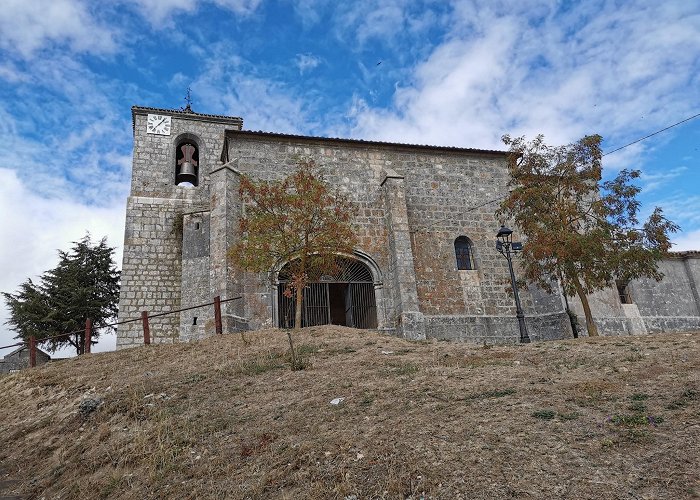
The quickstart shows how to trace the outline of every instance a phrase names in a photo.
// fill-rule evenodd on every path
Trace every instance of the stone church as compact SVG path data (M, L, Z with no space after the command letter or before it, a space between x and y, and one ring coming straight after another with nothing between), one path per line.
M314 159L327 182L349 196L358 208L355 223L359 243L352 255L343 255L339 272L310 284L305 293L303 325L334 324L373 329L411 339L433 338L484 343L516 343L519 337L514 300L507 290L509 277L507 262L495 248L495 236L501 224L493 212L507 192L508 176L505 151L444 147L245 131L242 118L194 113L189 106L184 110L132 107L134 142L131 190L127 205L119 321L137 318L144 309L151 315L211 302L213 296L242 298L222 304L224 331L290 326L294 305L281 293L286 281L285 264L261 274L245 272L232 266L227 253L238 236L238 219L245 208L238 197L241 174L257 180L280 180L294 170L300 158ZM676 253L661 263L666 278L660 283L642 280L594 294L590 299L602 334L631 334L700 329L700 252ZM532 340L564 338L573 336L563 296L529 288L520 291L529 335ZM155 343L201 338L214 332L213 308L205 307L152 318L150 327ZM139 321L119 326L117 346L122 348L143 343ZM569 297L573 309L583 318L580 304Z

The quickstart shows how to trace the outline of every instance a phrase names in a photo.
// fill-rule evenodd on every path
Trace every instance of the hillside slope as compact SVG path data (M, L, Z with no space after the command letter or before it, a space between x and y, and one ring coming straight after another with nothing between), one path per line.
M338 327L314 327L294 337L309 366L303 371L290 372L284 333L273 330L247 333L247 344L237 333L186 344L147 346L120 352L88 355L0 378L0 496L19 495L24 498L360 498L691 498L700 496L700 334L586 339L489 348L442 342L411 342L370 332Z

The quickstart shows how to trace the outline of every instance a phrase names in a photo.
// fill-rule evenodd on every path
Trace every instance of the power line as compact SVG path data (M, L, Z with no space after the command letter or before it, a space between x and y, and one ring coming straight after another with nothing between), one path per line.
M681 124L689 121L695 118L700 117L700 113L692 116L660 130L654 132L648 135L608 152L603 154L602 156L608 155L623 149L627 147L642 141Z
M634 141L605 153L601 155L603 157L618 151L656 135L660 133L675 127L698 117L700 117L700 113L699 113L659 130L645 136ZM466 208L457 215L463 215L467 213L504 199L509 195L507 193L496 198L488 200L480 204ZM424 226L409 232L414 233L425 231L439 223L454 219L450 216L449 218L441 219Z

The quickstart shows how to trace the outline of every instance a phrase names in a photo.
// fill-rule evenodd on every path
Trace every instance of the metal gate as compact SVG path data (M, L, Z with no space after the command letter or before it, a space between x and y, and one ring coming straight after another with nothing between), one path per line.
M330 324L335 324L363 329L377 328L376 300L372 276L367 266L360 262L349 258L338 258L338 271L332 275L324 275L317 281L309 283L303 293L302 306L302 327ZM289 271L286 265L279 273L278 284L278 296L279 328L294 328L296 305L296 296L294 292L290 298L284 294L289 278Z

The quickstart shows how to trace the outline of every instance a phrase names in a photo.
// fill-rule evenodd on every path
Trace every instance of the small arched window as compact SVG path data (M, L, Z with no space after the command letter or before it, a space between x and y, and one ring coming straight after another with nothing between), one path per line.
M454 242L457 267L458 270L471 270L475 269L474 261L472 251L472 245L470 240L464 236L459 236Z
M176 151L176 163L175 167L176 179L177 186L186 185L198 186L199 176L199 149L196 142L191 140L186 140L179 142Z

